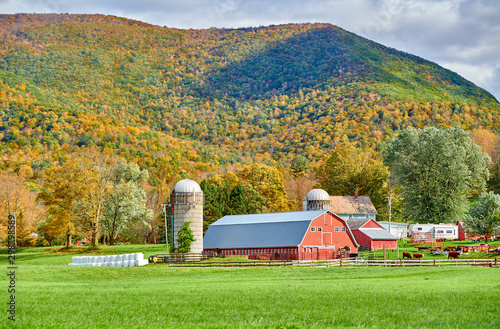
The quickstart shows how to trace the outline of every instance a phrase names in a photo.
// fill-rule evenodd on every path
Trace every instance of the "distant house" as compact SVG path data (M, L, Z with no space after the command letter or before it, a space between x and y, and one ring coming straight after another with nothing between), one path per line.
M397 238L386 230L378 223L372 219L352 219L347 221L347 223L359 246L359 250L371 250L392 249L397 249Z
M308 211L225 216L209 226L203 240L203 251L208 252L216 252L223 255L237 255L246 256L251 259L274 259L313 260L338 258L347 254L357 252L357 245L352 233L344 220L327 210L314 210Z
M373 204L368 196L358 196L356 192L354 196L330 196L330 201L329 210L345 220L358 219L371 219L375 220L378 213Z
M415 238L421 236L427 236L434 239L451 239L455 240L459 238L459 229L457 225L440 223L441 224L411 224L409 228L410 234Z
M389 227L389 222L387 221L377 221L378 225L379 224L386 230L393 235L399 239L406 238L407 238L408 234L408 224L404 223L392 222L390 224L390 230Z

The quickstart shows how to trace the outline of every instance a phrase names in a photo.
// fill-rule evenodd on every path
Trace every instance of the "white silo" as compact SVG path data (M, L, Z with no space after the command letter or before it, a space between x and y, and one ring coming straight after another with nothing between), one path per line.
M330 197L326 191L322 189L314 189L309 192L303 200L303 211L316 210L329 210L330 202Z
M193 233L195 241L192 242L191 247L191 253L201 253L203 249L203 207L204 199L203 192L200 187L195 181L189 179L185 179L177 182L170 196L173 218L173 243L176 249L178 245L177 241L179 229L181 229L185 222L190 222L190 226L189 226Z

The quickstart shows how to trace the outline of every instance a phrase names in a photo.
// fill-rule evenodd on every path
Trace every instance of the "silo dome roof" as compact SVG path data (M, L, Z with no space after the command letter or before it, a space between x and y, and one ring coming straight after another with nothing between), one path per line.
M192 193L193 192L197 193L199 192L203 193L199 185L194 181L189 179L185 179L176 183L176 184L174 188L174 192L186 193L188 192Z
M325 190L321 189L314 189L310 191L309 191L306 197L308 201L329 201L330 199L329 195L328 194Z

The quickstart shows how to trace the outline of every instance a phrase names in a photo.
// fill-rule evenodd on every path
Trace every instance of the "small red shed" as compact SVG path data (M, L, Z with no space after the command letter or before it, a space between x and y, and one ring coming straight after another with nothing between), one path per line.
M223 255L238 255L247 256L251 259L321 260L339 258L357 252L357 245L353 235L345 221L328 210L308 211L226 216L210 225L204 237L203 243L205 252L216 252Z
M456 224L458 228L458 241L462 241L466 240L466 236L465 229L463 227L461 222L459 221L458 220Z
M393 249L397 249L397 238L391 234L375 221L372 219L349 219L347 222L359 246L359 249L370 250Z

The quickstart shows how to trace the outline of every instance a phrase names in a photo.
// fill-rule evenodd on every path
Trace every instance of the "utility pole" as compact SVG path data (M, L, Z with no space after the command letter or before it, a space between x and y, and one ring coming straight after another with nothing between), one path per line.
M389 229L389 233L391 233L391 220L392 204L392 199L395 197L391 195L386 198L388 198L389 212L389 226L388 224Z
M167 251L168 253L168 238L167 221L167 208L168 204L162 204L162 209L164 214L165 224L165 240Z

